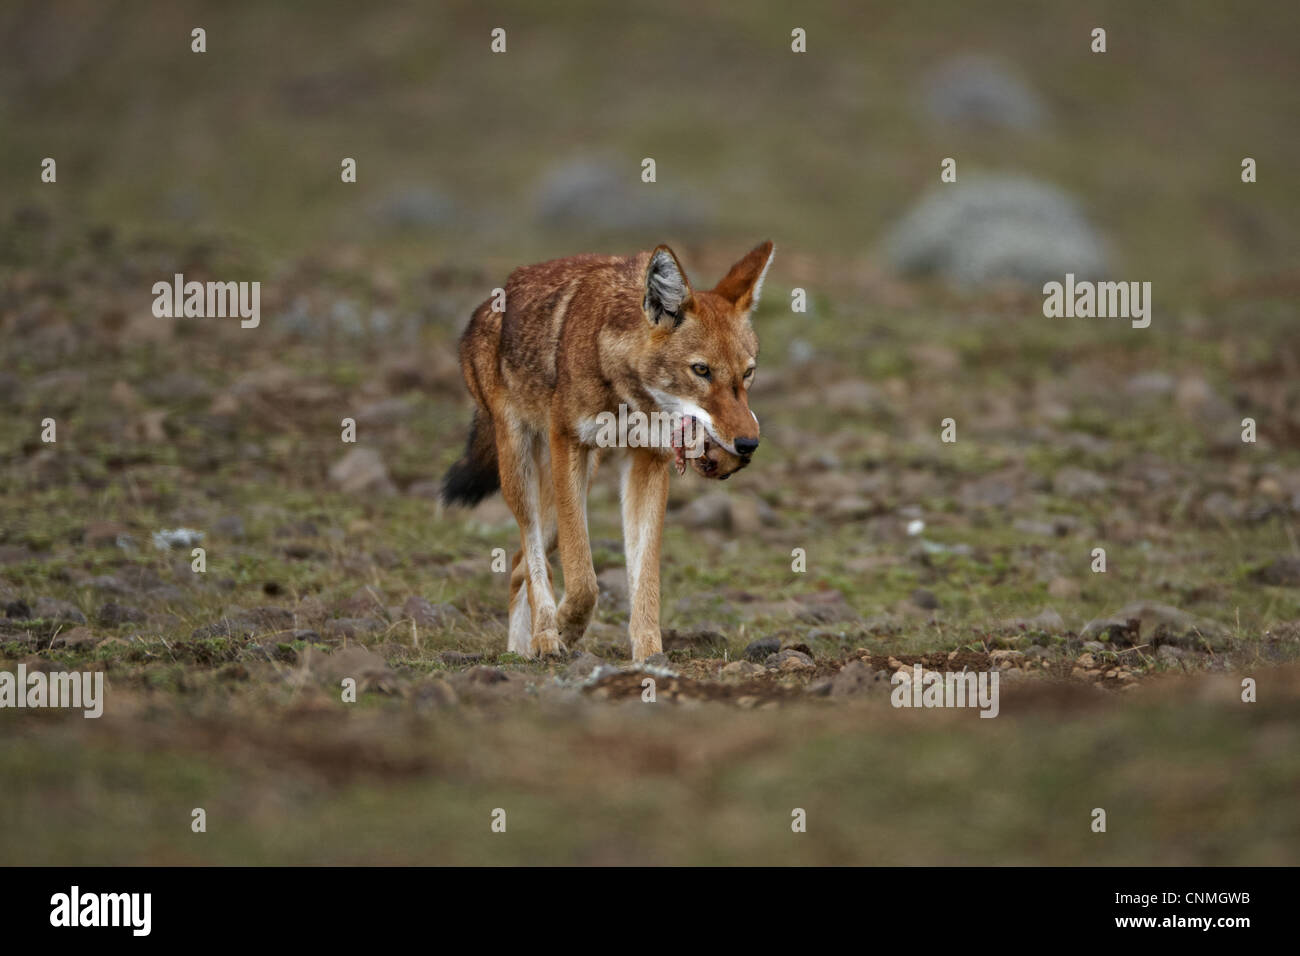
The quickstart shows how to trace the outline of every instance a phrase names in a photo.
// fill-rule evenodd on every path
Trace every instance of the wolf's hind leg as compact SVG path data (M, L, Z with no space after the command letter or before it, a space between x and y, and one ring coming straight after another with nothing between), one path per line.
M512 625L515 614L523 615L518 602L526 599L531 618L530 653L543 656L556 655L563 651L556 626L556 605L551 587L548 554L554 521L553 497L548 488L544 490L542 470L545 450L539 435L526 427L501 416L498 421L508 423L497 430L498 460L503 495L519 524L527 589L523 597L512 595ZM512 592L515 586L512 572ZM512 646L515 631L512 626Z
M528 574L526 561L522 560L525 552L521 549L516 551L512 560L509 590L509 613L508 650L524 657L531 656L532 619L527 586ZM549 557L557 549L553 528L548 548L548 578L553 592L554 586Z
M598 587L591 554L587 517L587 498L589 482L595 462L591 452L557 430L553 430L551 438L551 465L554 485L560 559L564 577L565 591L557 612L557 620L561 639L571 645L583 636L593 614L598 599Z
M515 553L510 578L509 618L508 635L508 651L526 657L531 656L531 612L526 583L528 575L526 562L523 561L524 552L522 548Z

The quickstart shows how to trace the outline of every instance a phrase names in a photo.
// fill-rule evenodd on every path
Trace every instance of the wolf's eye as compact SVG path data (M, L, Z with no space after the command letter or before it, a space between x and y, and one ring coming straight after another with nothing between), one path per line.
M697 375L705 378L709 377L710 372L709 365L702 363L695 363L691 365L691 370Z
M746 379L751 378L755 370L755 367L748 367L742 376Z

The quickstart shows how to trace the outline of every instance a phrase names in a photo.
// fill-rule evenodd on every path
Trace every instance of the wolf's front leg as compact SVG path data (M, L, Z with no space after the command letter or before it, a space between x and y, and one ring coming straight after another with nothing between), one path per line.
M659 622L660 590L660 550L669 479L669 458L655 451L646 449L634 449L629 451L623 467L621 489L625 549L630 605L629 633L634 661L640 661L663 650Z
M551 435L551 457L560 559L564 578L565 592L557 610L557 622L561 640L571 647L583 636L592 616L598 597L598 585L593 565L588 532L586 504L593 453L559 429L553 429Z

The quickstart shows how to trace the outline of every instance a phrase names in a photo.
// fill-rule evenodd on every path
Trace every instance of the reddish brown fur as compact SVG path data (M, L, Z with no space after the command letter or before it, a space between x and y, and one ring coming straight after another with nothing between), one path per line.
M765 242L738 262L713 290L694 292L674 253L665 246L627 258L585 255L519 268L507 280L505 314L493 312L488 302L477 309L461 341L460 356L466 383L479 409L464 469L482 472L494 466L505 498L520 523L521 545L511 577L512 650L549 655L581 637L595 607L596 585L586 528L586 492L597 454L588 427L601 411L617 414L620 403L647 413L676 407L709 423L708 453L692 462L701 474L724 478L747 464L760 432L747 400L758 344L749 317L773 248ZM659 652L659 546L672 450L660 448L627 449L623 481L623 511L632 613L629 627L635 660ZM558 546L567 593L557 609L550 591L548 554ZM528 596L530 640L524 649L521 594Z

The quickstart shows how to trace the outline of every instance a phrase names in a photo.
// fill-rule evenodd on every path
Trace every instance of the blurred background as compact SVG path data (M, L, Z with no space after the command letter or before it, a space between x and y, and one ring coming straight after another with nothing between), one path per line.
M11 2L0 14L0 665L105 668L114 694L103 721L0 711L0 777L0 858L13 862L463 862L477 859L479 809L511 792L534 809L532 838L491 848L496 862L1295 862L1298 701L1293 671L1254 719L1231 710L1234 672L1294 662L1300 641L1300 373L1297 156L1300 89L1297 6L1272 3L661 3ZM709 719L670 709L653 729L611 702L539 722L531 706L586 701L582 676L504 656L505 587L488 556L517 538L502 502L445 514L433 499L470 420L454 344L470 313L517 265L582 252L630 253L669 241L699 287L767 237L778 247L756 323L763 349L753 403L764 424L764 451L723 490L693 478L673 483L663 568L671 664L697 684L681 697L731 701ZM880 685L840 677L845 664L954 653L990 655L1053 690L994 721L908 722L879 700ZM592 537L603 600L582 653L610 662L626 658L626 602L615 490L607 468L593 489ZM1067 274L1152 283L1152 321L1043 318L1041 283ZM261 281L261 321L155 318L151 286L179 271L189 280ZM204 799L241 821L225 843L185 844L157 822ZM1101 849L1073 819L1078 794L1129 808L1133 837ZM811 662L741 693L720 668L792 648ZM348 649L369 673L360 716L338 714L328 659ZM780 833L810 788L825 821L792 856ZM1212 674L1221 683L1149 700L1142 688L1166 676ZM837 710L785 708L786 694L842 698ZM192 573L188 533L201 534L209 571ZM1107 547L1109 572L1090 572L1095 546ZM357 421L357 444L339 442L342 418ZM957 420L957 444L937 442L946 417ZM808 552L808 573L791 572L793 548ZM1258 443L1241 442L1244 417L1257 420ZM357 182L339 181L343 158L356 159ZM57 183L41 182L43 158L57 160ZM951 157L958 181L940 185L941 160ZM44 418L57 420L57 443L40 440Z
M799 6L761 2L643 7L622 4L220 3L10 3L1 16L5 199L42 203L58 214L127 227L227 235L266 269L303 249L419 238L420 256L507 264L589 247L638 249L660 235L691 242L752 239L772 232L791 253L861 262L935 184L942 157L957 158L960 183L978 176L1021 176L1062 192L1108 245L1118 271L1155 281L1170 306L1178 288L1273 274L1293 266L1296 193L1283 173L1295 151L1297 12L1279 4L1172 3L1157 11L1120 3L879 4L813 3ZM59 159L59 189L44 189L31 169L47 154ZM1259 183L1245 190L1238 175L1243 155L1259 161ZM358 159L358 183L343 189L338 164L345 155ZM642 189L639 161L649 155L658 161L658 184ZM190 30L207 29L208 53L190 54ZM507 30L507 53L490 54L490 30ZM1107 30L1107 53L1091 53L1091 29ZM791 53L791 30L806 30L807 53Z

